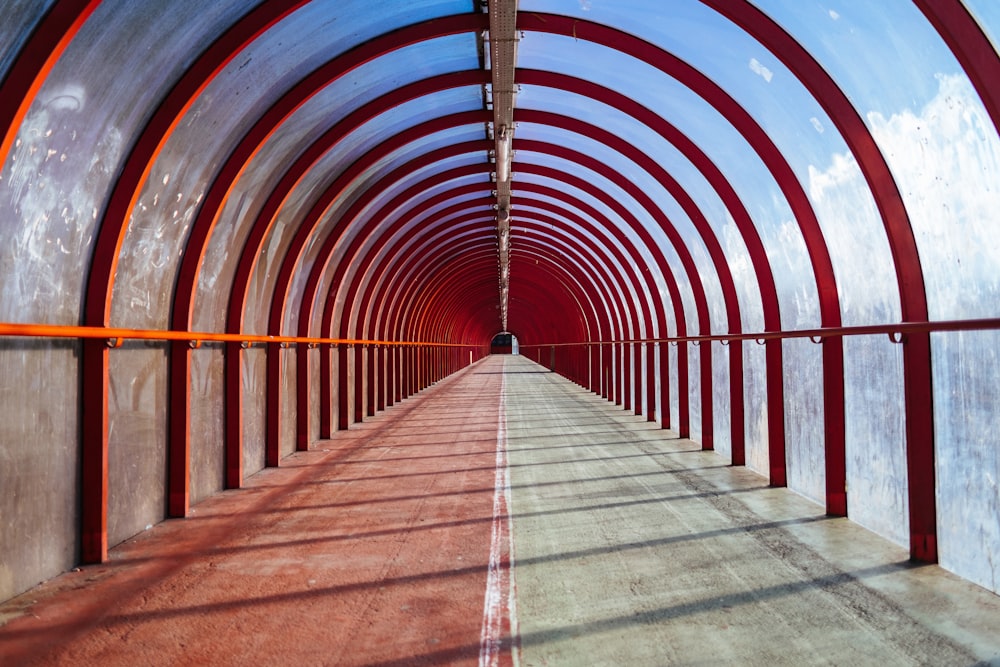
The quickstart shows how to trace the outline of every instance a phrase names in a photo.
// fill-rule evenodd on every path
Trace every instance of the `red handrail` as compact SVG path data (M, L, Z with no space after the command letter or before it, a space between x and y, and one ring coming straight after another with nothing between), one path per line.
M735 334L719 334L660 338L622 339L595 341L583 341L564 343L549 343L519 344L519 348L548 347L563 347L585 345L668 343L690 342L697 343L718 341L723 343L752 340L762 345L769 340L780 340L796 338L808 338L817 344L826 338L845 336L887 334L894 344L904 342L904 334L924 332L970 331L1000 329L1000 318L985 318L983 319L951 320L932 322L906 322L891 324L830 327L775 332L771 331Z

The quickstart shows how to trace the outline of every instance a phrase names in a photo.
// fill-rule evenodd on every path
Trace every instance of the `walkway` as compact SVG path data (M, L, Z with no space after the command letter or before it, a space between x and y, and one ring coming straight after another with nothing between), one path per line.
M373 418L250 479L244 490L226 492L196 506L193 518L163 523L114 550L111 563L66 574L0 607L0 664L191 664L414 665L463 664L582 665L747 664L966 665L1000 659L1000 598L931 566L910 566L904 551L782 489L769 489L762 479L613 406L520 357L492 357ZM515 596L510 596L508 548L513 526ZM517 633L512 656L510 620Z

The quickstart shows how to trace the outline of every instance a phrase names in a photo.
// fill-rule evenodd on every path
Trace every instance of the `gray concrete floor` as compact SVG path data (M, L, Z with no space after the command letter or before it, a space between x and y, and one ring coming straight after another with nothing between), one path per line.
M625 411L518 356L506 359L506 410L515 557L516 612L522 665L957 665L1000 664L1000 598L935 566L910 564L905 550L844 519L826 517L822 507L786 489L770 489L765 479L749 470L730 466L725 459Z

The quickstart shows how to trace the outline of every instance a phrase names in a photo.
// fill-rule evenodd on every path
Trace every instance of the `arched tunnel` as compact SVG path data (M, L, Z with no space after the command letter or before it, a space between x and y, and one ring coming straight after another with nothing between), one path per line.
M394 423L403 405L478 376L483 407L506 406L510 435L515 381L492 378L482 369L535 369L548 382L558 375L645 434L692 443L694 450L901 549L912 567L933 565L992 600L1000 590L1000 409L997 404L1000 342L1000 6L989 0L631 0L383 0L213 0L199 3L120 0L9 0L0 3L0 388L0 600L10 600L71 570L115 563L114 549L170 518L183 525L210 499L244 492L251 478L352 437L369 422ZM475 404L454 400L452 413L475 412Z

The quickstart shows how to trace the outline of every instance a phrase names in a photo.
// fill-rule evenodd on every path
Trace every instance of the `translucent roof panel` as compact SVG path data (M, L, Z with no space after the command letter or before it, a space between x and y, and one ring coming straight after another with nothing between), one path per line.
M4 78L14 58L27 40L35 26L54 4L55 0L12 0L4 5L4 20L0 22L0 43L6 46L0 50L0 81Z
M1000 246L991 217L1000 205L1000 188L982 165L1000 165L1000 143L996 131L969 80L942 39L912 2L901 0L873 3L770 2L758 3L812 52L853 102L880 147L896 181L916 236L924 270L932 319L956 319L989 316L979 295L968 301L954 298L973 282L1000 300L1000 280L994 268L1000 259ZM960 236L947 231L959 223L964 230ZM997 11L982 14L988 18Z
M700 2L672 2L658 7L641 0L595 0L574 5L556 0L533 0L528 3L533 10L567 14L615 28L653 44L694 67L723 89L746 109L779 144L798 145L798 157L808 159L824 154L820 147L829 139L815 129L815 124L828 125L825 114L803 87L767 49L740 28ZM599 71L611 66L616 86L637 101L655 100L654 108L659 110L667 95L659 75L649 75L644 66L623 64L616 61L597 66ZM592 71L599 62L597 57L586 55L579 62ZM560 53L549 45L541 48L552 55ZM527 44L536 36L530 35ZM526 66L522 58L518 64Z

